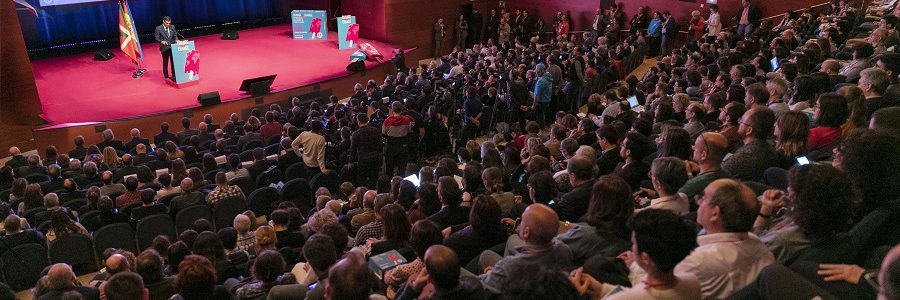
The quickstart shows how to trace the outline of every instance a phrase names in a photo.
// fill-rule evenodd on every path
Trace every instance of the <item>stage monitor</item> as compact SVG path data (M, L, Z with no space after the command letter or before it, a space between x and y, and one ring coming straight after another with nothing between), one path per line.
M268 93L271 85L278 74L274 74L265 76L243 80L243 81L238 91L250 92L249 93L255 96Z

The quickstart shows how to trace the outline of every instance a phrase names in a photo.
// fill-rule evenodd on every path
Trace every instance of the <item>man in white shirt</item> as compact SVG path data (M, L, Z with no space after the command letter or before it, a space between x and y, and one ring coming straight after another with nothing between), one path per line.
M325 149L326 143L323 134L324 124L318 120L310 122L310 130L302 133L292 142L291 146L297 156L300 156L308 170L308 174L311 176L320 172L327 174L331 171L325 167Z
M754 193L748 186L731 179L719 179L709 184L704 190L698 202L697 221L708 233L697 238L699 246L674 268L677 275L692 275L700 281L702 298L723 299L754 282L762 269L774 262L774 257L765 245L755 236L749 233L757 214L758 204Z

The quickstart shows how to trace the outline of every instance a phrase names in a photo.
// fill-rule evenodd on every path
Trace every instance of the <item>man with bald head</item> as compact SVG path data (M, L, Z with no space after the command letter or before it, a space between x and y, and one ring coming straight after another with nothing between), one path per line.
M753 192L748 186L731 179L718 179L707 185L698 199L699 206L696 222L706 230L707 234L697 238L698 247L675 267L675 275L692 275L700 281L702 299L720 299L727 298L735 292L754 282L762 269L774 262L774 256L758 238L750 233L759 209L759 205Z
M130 131L131 140L125 144L126 151L130 153L135 153L135 148L136 150L137 145L142 144L149 148L150 144L150 139L142 138L140 130L136 128L132 128Z
M122 184L113 182L114 177L112 171L104 171L101 175L101 180L104 184L100 188L101 195L122 194L126 192L126 187Z
M96 274L91 282L91 286L103 289L102 286L109 278L118 273L132 271L132 266L128 259L125 255L118 253L114 253L105 260L105 267L104 271Z
M351 230L354 232L358 231L361 227L366 225L376 220L375 219L374 204L377 193L377 191L373 190L369 190L364 194L362 203L363 205L362 212L352 216L352 218L350 222L351 226Z
M205 198L204 194L196 190L193 186L193 182L190 178L186 178L181 181L180 186L183 192L181 195L175 197L170 204L171 209L170 213L174 215L180 210L192 206L202 204L205 202Z
M728 145L728 140L724 135L714 132L706 132L701 134L697 137L693 146L692 160L686 162L690 173L696 173L698 174L686 182L677 192L692 200L699 194L712 182L718 179L731 177L727 172L721 168L722 161L727 153Z
M77 278L72 269L69 265L62 263L58 263L51 266L46 276L47 276L50 290L51 291L37 298L39 300L61 299L64 294L71 291L74 291L80 294L85 300L95 299L99 299L99 291L95 288L82 286L78 283Z
M460 262L455 252L451 249L442 245L433 245L427 249L423 261L425 268L418 275L412 274L413 281L406 285L403 290L398 292L397 300L411 300L420 295L426 284L430 284L435 288L428 299L487 299L487 296L477 278L469 276L460 276Z
M138 144L135 149L135 154L133 158L133 165L138 166L143 165L156 159L155 157L149 153L156 153L152 151L151 152L149 147L143 144Z
M571 267L573 255L570 249L564 244L555 244L551 242L558 232L559 224L559 218L554 210L544 204L532 204L526 209L521 218L521 223L517 228L518 235L526 244L517 248L516 253L502 258L496 253L490 250L483 251L479 259L479 265L485 272L478 276L486 290L499 295L505 286L513 279L510 270L515 270L529 264L536 264L565 270Z
M9 150L9 154L12 158L4 164L14 170L19 167L27 166L27 159L22 154L18 147L11 147Z

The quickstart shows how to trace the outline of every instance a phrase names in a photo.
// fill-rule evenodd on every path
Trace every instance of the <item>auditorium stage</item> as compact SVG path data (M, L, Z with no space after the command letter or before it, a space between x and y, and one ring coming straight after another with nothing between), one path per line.
M38 60L32 62L36 83L44 112L42 116L50 122L49 126L89 122L99 122L161 113L199 106L196 95L218 90L224 102L250 97L238 89L243 79L278 74L272 86L272 92L310 85L351 74L346 70L352 50L337 50L337 33L330 33L328 41L304 41L291 39L291 26L287 24L240 31L240 40L221 40L219 34L192 38L201 54L199 84L179 89L169 86L163 79L161 57L157 44L142 44L144 57L143 66L147 70L143 77L135 79L130 76L136 67L120 50L114 49L115 58L108 61L93 61L93 53ZM391 50L397 46L369 40L359 40L374 45L387 61L392 57ZM375 67L377 63L367 62L367 68Z

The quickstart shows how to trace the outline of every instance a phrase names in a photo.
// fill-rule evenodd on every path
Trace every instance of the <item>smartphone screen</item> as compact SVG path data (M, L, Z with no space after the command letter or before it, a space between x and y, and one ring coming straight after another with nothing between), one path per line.
M801 165L806 165L810 164L810 163L809 159L805 156L800 156L796 158L798 164Z

